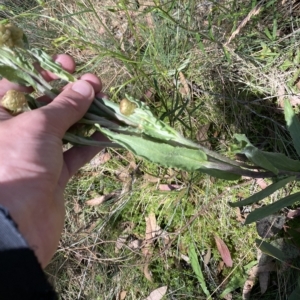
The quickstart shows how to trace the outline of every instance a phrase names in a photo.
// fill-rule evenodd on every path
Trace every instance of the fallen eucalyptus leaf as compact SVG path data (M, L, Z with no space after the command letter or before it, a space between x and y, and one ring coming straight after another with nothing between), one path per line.
M150 294L145 300L161 300L166 293L167 291L168 286L164 286L159 288L158 288L152 291Z
M221 238L220 238L216 235L214 235L215 240L217 247L218 250L224 262L227 267L232 267L233 263L230 252L227 246Z

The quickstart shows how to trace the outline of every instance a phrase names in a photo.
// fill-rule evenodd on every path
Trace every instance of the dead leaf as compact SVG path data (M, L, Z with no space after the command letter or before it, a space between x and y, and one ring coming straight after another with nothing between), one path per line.
M150 240L156 236L156 232L161 228L157 225L156 217L154 213L150 213L148 217L147 219L146 217L146 240Z
M144 266L143 271L145 278L151 282L153 281L152 278L152 276L149 270L149 263L147 262Z
M166 249L169 245L171 241L169 234L167 231L159 229L161 230L157 231L157 235L159 235L163 242L164 248Z
M283 84L280 84L277 90L278 99L278 103L279 107L284 108L284 102L285 92L285 88Z
M129 243L128 242L128 247L133 250L139 249L141 247L142 243L142 241L138 239L137 239L135 240L134 240Z
M217 274L219 274L223 271L224 267L224 262L223 261L219 261L217 268Z
M232 300L233 298L233 297L232 293L228 293L227 295L223 296L223 299L228 300Z
M171 191L180 189L182 187L181 185L171 184L160 184L158 188L161 191Z
M233 263L231 256L231 255L228 248L222 239L215 235L214 234L215 241L219 252L224 262L227 267L232 267Z
M158 177L153 176L146 173L143 175L144 180L152 183L156 183L160 181L160 178Z
M96 167L97 166L101 165L105 163L111 159L111 157L110 153L106 152L107 153L100 153L93 158L90 163L91 165Z
M210 123L203 125L199 126L196 136L197 141L203 146L209 148L211 148L211 145L209 141L208 140L208 131L211 124Z
M256 180L256 184L258 184L261 189L265 189L268 185L265 181L264 179L260 178Z
M183 260L189 264L190 264L190 259L187 255L181 254L180 256L182 260Z
M300 208L296 208L295 210L289 210L288 214L287 212L287 217L288 219L292 219L296 217L300 216Z
M126 157L129 162L129 169L132 168L130 169L136 170L137 168L136 159L134 155L130 152L129 151L126 155Z
M121 234L117 239L115 246L115 253L118 253L126 244L126 242L129 236L132 231L133 227L134 229L134 224L131 222L125 222L121 224L121 227L124 228L124 229Z
M186 79L183 73L181 72L179 72L179 78L181 85L182 83L183 89L180 89L180 94L181 92L182 96L190 97L190 89Z
M125 247L127 239L129 235L130 234L124 234L124 233L118 237L115 245L115 253L119 253L119 252L123 247L124 245Z
M77 214L81 212L82 210L78 202L76 201L74 204L74 208L73 208L75 213Z
M289 96L289 100L291 105L294 106L299 105L300 103L300 96L296 96L296 95L294 96Z
M242 294L242 298L245 300L250 299L250 297L251 291L255 283L255 279L257 278L258 271L257 273L257 266L253 266L249 271L248 273L248 277L244 284Z
M126 297L127 291L123 291L121 292L120 292L119 296L119 300L124 300Z
M241 212L241 210L238 206L235 210L236 210L236 216L237 214L236 219L237 221L243 223L245 222L245 217Z
M146 93L145 91L143 98L142 96L141 101L145 101L145 99L146 99L150 100L155 94L155 89L149 88L151 89L146 90Z
M99 205L112 198L118 195L115 193L108 193L110 194L103 195L99 197L86 201L86 204L90 206L95 206Z
M203 263L207 266L209 264L211 257L211 248L208 248L208 249L203 259Z
M123 182L126 182L131 176L128 170L128 168L122 168L117 170L116 170L115 174L118 179Z
M149 213L149 216L145 218L146 222L146 226L145 239L143 242L142 252L145 257L145 264L143 270L144 274L146 278L147 279L152 282L152 277L149 271L149 262L152 255L152 251L151 248L153 241L153 237L155 237L157 227L156 218L154 213Z
M158 300L162 299L165 294L166 294L167 290L168 287L166 286L162 286L164 287L161 287L152 291L150 294L145 300Z

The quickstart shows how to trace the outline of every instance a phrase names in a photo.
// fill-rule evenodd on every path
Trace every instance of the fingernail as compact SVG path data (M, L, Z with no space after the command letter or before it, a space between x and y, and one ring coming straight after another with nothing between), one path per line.
M85 97L91 97L91 96L93 92L92 86L87 82L83 80L79 80L74 83L73 84L71 88L74 91L80 94Z

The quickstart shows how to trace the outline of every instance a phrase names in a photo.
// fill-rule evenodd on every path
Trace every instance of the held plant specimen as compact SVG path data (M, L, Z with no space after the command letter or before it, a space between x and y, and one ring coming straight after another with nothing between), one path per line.
M95 141L87 136L66 132L64 140L73 144L115 147L123 147L135 154L161 166L177 168L188 171L200 171L215 177L228 180L237 180L242 176L257 178L273 178L274 183L264 190L243 201L230 205L237 206L258 202L291 181L298 180L300 173L300 161L291 159L282 154L262 151L252 145L244 135L235 136L240 145L239 152L245 155L250 163L237 162L204 147L184 137L170 126L154 116L146 104L127 95L119 104L113 102L105 98L95 98L88 111L80 123L100 131L110 139L112 143ZM61 68L61 66L53 62L51 57L41 49L30 48L25 37L20 29L10 24L0 24L0 75L9 80L24 85L33 87L36 91L54 99L58 93L50 84L46 82L31 62L36 61L46 70L50 71L67 83L75 82L76 78ZM1 101L2 105L14 115L30 109L35 109L43 105L31 96L13 91L8 91ZM286 206L292 204L299 199L300 194L296 193L273 204L256 210L249 215L246 221L247 223L255 221ZM287 100L285 106L285 117L296 149L300 155L300 140L298 136L300 132L300 124Z

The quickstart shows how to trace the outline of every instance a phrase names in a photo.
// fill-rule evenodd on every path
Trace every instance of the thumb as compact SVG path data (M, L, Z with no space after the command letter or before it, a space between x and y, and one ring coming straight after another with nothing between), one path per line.
M83 80L79 80L69 85L50 103L43 107L39 109L43 111L47 121L47 127L52 130L53 134L55 134L62 138L67 130L74 124L82 118L87 111L93 100L95 96L94 90L91 84Z

